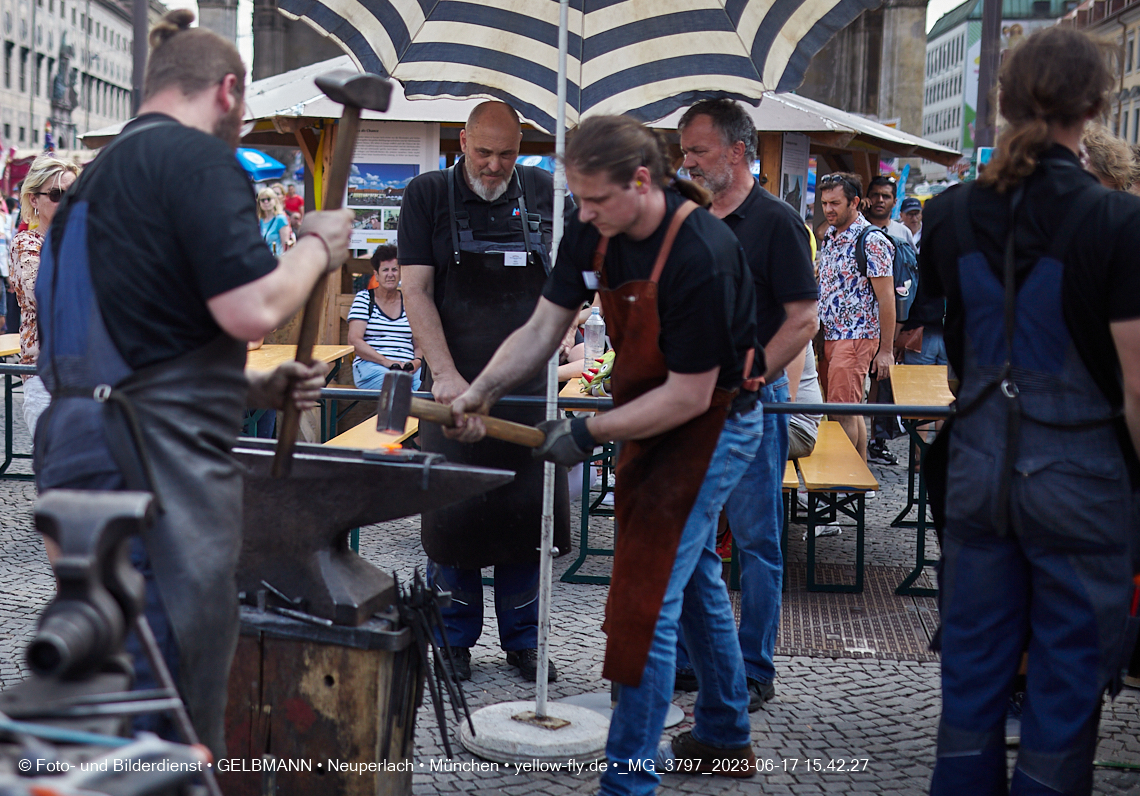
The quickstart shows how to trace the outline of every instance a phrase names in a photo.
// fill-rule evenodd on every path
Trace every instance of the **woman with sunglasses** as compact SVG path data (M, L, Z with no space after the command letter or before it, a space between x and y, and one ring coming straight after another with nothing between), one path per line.
M292 238L292 231L287 218L283 213L279 198L276 192L270 188L264 188L258 194L258 213L261 235L272 251L279 256L288 249Z
M20 364L35 364L39 350L38 330L35 300L35 290L40 261L41 246L64 193L76 179L80 171L80 166L45 153L33 162L23 183L20 194L21 214L28 229L18 232L12 239L9 274L14 293L21 311L19 328L21 353ZM50 396L38 376L25 376L23 414L34 442L36 422L50 402Z

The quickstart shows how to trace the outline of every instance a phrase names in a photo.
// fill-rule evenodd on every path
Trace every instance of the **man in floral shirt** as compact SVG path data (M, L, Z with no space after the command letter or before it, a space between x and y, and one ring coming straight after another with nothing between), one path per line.
M820 322L824 330L827 403L861 403L864 399L864 382L869 370L879 379L887 378L892 360L892 335L895 324L894 286L892 273L893 245L882 235L871 233L862 240L867 262L866 275L860 272L855 247L861 233L871 225L858 210L863 191L860 177L849 173L832 173L820 179L821 205L829 227L819 254ZM843 416L837 418L865 461L867 456L867 430L863 417ZM884 340L881 329L888 330Z

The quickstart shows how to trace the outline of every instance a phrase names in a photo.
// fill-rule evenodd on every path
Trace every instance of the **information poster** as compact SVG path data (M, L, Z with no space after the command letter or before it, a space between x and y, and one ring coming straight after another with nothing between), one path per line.
M411 180L422 172L439 168L439 130L436 124L374 120L361 123L348 183L344 206L354 211L356 216L350 245L356 256L370 256L377 245L396 242L399 217L404 191Z
M794 208L802 219L804 217L806 202L810 140L806 135L798 133L784 133L781 166L781 179L779 196Z

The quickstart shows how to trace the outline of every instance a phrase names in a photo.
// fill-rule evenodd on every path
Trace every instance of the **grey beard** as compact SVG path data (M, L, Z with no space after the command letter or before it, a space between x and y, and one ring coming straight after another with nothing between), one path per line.
M505 193L510 182L510 175L495 189L489 189L482 182L477 174L472 174L469 167L469 162L465 159L464 163L469 185L479 198L487 202L492 202L496 200Z
M482 200L488 202L493 202L503 195L507 189L509 182L505 181L494 189L489 189L481 180L476 177L471 179L471 187L474 193Z

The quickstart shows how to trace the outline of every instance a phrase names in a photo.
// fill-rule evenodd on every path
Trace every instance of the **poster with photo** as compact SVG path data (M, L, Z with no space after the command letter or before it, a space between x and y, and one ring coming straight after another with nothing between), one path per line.
M798 133L785 133L783 137L783 148L781 162L781 179L778 195L794 208L802 219L804 217L806 204L810 139L805 135Z
M404 191L410 181L421 173L439 167L439 125L419 123L374 120L362 122L355 149L347 187L344 206L355 212L351 244L356 256L369 256L378 244L396 242L399 214Z

